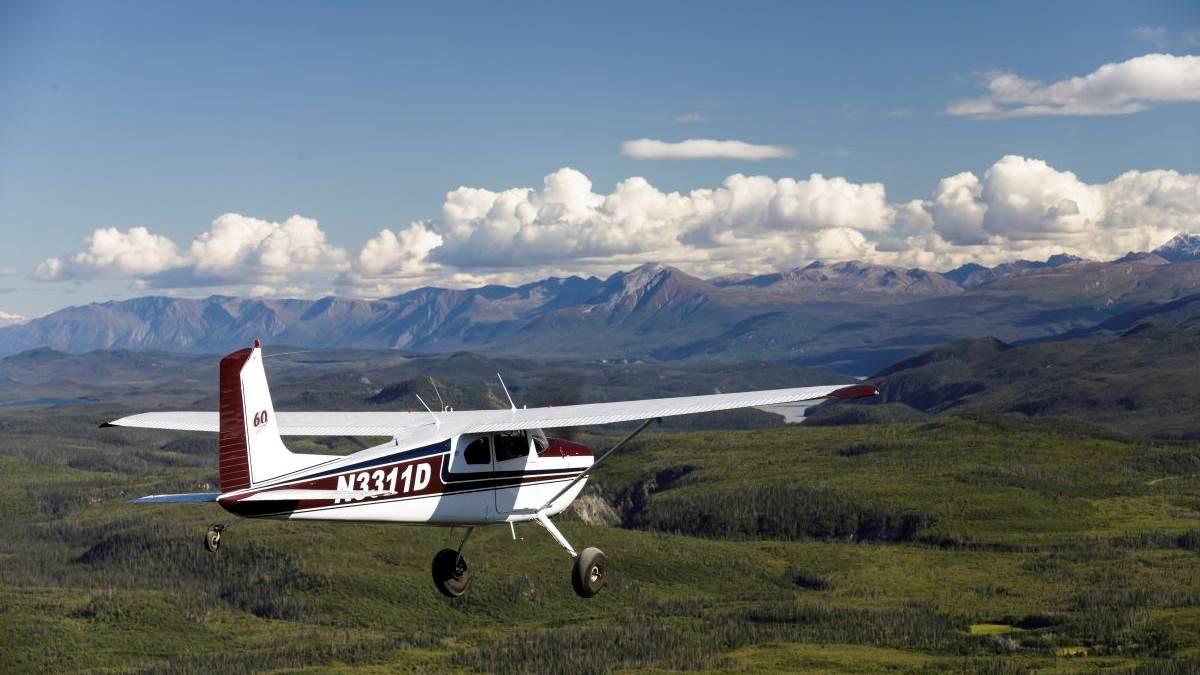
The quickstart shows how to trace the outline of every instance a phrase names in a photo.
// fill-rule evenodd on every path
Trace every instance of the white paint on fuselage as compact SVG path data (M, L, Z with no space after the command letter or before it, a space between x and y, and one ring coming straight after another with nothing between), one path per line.
M305 470L278 477L253 486L244 492L257 492L267 488L283 488L312 480L312 476L354 467L368 461L442 443L449 440L450 452L440 455L445 471L444 476L450 479L464 490L406 497L374 499L316 507L265 517L298 520L324 520L405 523L450 526L526 521L534 518L538 509L557 494L579 473L592 465L594 458L590 455L560 457L538 455L531 439L524 455L496 462L494 451L490 464L467 465L463 451L479 434L443 438L426 437L417 442L402 443L399 439L346 456L334 458ZM546 515L556 515L569 506L587 484L585 478L574 485L545 509ZM492 487L486 484L498 472L535 480L518 486ZM478 489L469 489L471 474L477 474L481 485ZM435 454L414 461L429 461Z

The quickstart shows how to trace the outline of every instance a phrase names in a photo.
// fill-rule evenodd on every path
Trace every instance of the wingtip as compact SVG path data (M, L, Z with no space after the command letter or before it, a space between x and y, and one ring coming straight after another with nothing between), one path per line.
M119 426L115 424L114 424L111 422L105 422L98 426L102 429L105 428L110 428Z
M860 385L847 386L830 393L830 397L842 400L852 400L876 396L880 394L879 389L872 385Z

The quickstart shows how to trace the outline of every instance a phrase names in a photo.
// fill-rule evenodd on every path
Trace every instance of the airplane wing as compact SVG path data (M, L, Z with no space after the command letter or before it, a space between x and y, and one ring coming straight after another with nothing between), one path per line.
M872 385L833 385L693 396L535 408L439 412L432 414L425 412L279 412L277 416L280 434L295 436L399 436L418 428L443 434L480 433L541 428L545 429L600 425L665 417L833 398L852 399L878 395L878 390ZM214 432L220 430L217 412L154 412L125 417L106 424L110 426Z
M642 400L574 405L528 409L472 411L469 418L463 418L461 433L481 433L538 428L556 428L600 425L665 417L781 404L830 398L851 399L877 395L879 390L869 385L830 385L821 386ZM455 416L469 414L454 412Z

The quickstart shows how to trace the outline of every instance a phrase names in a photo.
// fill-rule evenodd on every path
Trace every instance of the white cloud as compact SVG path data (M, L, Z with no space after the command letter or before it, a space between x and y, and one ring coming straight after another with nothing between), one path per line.
M165 237L151 233L144 227L135 227L123 232L115 228L102 228L96 230L89 236L86 250L65 258L52 258L42 262L35 269L35 277L42 280L50 280L62 278L78 279L135 277L155 274L182 264L182 259L174 242Z
M610 194L596 194L587 176L570 168L546 176L542 190L519 188L498 193L474 188L460 188L448 194L441 220L430 225L443 237L443 245L432 252L432 258L445 265L464 268L566 263L624 257L628 259L693 260L710 258L713 251L747 245L771 233L780 234L779 254L794 250L828 250L833 240L824 230L850 229L873 231L884 229L893 215L881 183L856 184L839 177L828 178L815 174L803 180L733 175L720 188L695 190L686 194L664 193L639 176L620 182ZM842 236L836 250L843 250L848 239Z
M1161 26L1143 26L1134 29L1131 33L1133 37L1139 40L1149 42L1158 50L1164 50L1168 47L1169 43L1168 33L1166 28Z
M280 298L288 298L305 297L311 294L309 287L298 285L280 287L265 285L256 285L251 288L248 296L255 297Z
M933 201L927 205L932 224L936 224L940 235L962 244L980 244L986 242L987 236L982 227L983 219L987 209L981 198L982 189L978 179L974 173L967 171L940 180Z
M1007 155L991 166L981 180L969 171L941 180L933 199L925 204L933 223L932 231L950 246L945 251L980 256L984 262L1015 257L1043 257L1050 253L1063 251L1095 259L1111 259L1131 250L1149 250L1181 231L1200 232L1200 175L1161 170L1127 172L1106 183L1088 184L1071 172L1058 170L1041 160Z
M312 295L308 289L378 297L429 284L467 286L489 283L519 283L552 275L603 274L651 261L672 264L699 275L783 270L817 259L833 262L853 259L942 270L968 261L991 264L1064 252L1095 259L1112 259L1132 250L1150 250L1180 232L1200 232L1200 175L1165 170L1129 171L1106 182L1090 183L1037 159L1009 155L978 172L964 171L941 179L926 198L892 203L883 184L815 174L800 178L733 174L716 186L668 193L640 177L629 177L607 190L597 188L582 172L566 167L547 175L539 187L515 187L499 191L463 186L447 193L439 217L379 232L365 242L355 258L329 243L316 221L296 215L279 224L231 213L219 217L185 249L142 228L96 231L83 251L42 261L38 278L74 280L115 276L149 288L184 289L196 287L248 290L255 295Z
M696 112L690 112L673 118L675 122L685 124L690 124L703 123L708 121L708 119L702 115Z
M88 237L86 250L70 255L46 259L35 267L34 278L41 280L85 280L99 278L130 278L145 286L162 288L254 284L284 284L313 275L344 270L351 266L346 251L329 244L317 221L296 215L279 224L232 213L220 216L183 251L168 237L153 233L143 226L124 231L114 228L97 229Z
M425 224L417 222L396 233L384 228L376 237L367 241L359 256L359 269L365 274L371 276L400 276L425 272L429 253L443 244L443 237L429 229Z
M330 245L316 220L294 214L280 224L228 212L214 220L209 229L194 240L189 248L189 262L197 276L217 281L246 280L274 277L290 277L309 272L348 269L349 257L344 250Z
M0 327L16 325L22 324L26 321L25 317L0 310Z
M1135 113L1149 109L1154 102L1200 102L1200 56L1176 56L1168 54L1149 54L1119 63L1105 64L1090 74L1059 81L1048 85L1007 72L990 73L983 83L989 94L960 101L949 106L946 112L952 115L980 119L995 119L1052 115L1114 115Z
M14 276L18 273L14 268L0 268L0 277L9 276Z
M671 142L645 138L623 142L621 154L632 159L647 160L722 159L734 159L754 161L769 159L791 157L794 153L789 147L777 145L758 145L735 140L691 139L678 142Z

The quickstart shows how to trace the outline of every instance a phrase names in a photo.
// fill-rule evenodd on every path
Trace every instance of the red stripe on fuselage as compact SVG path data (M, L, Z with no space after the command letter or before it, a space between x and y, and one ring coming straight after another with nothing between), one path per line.
M563 439L555 438L550 438L547 448L538 453L539 457L562 457L591 456L595 453L590 448L584 445Z

